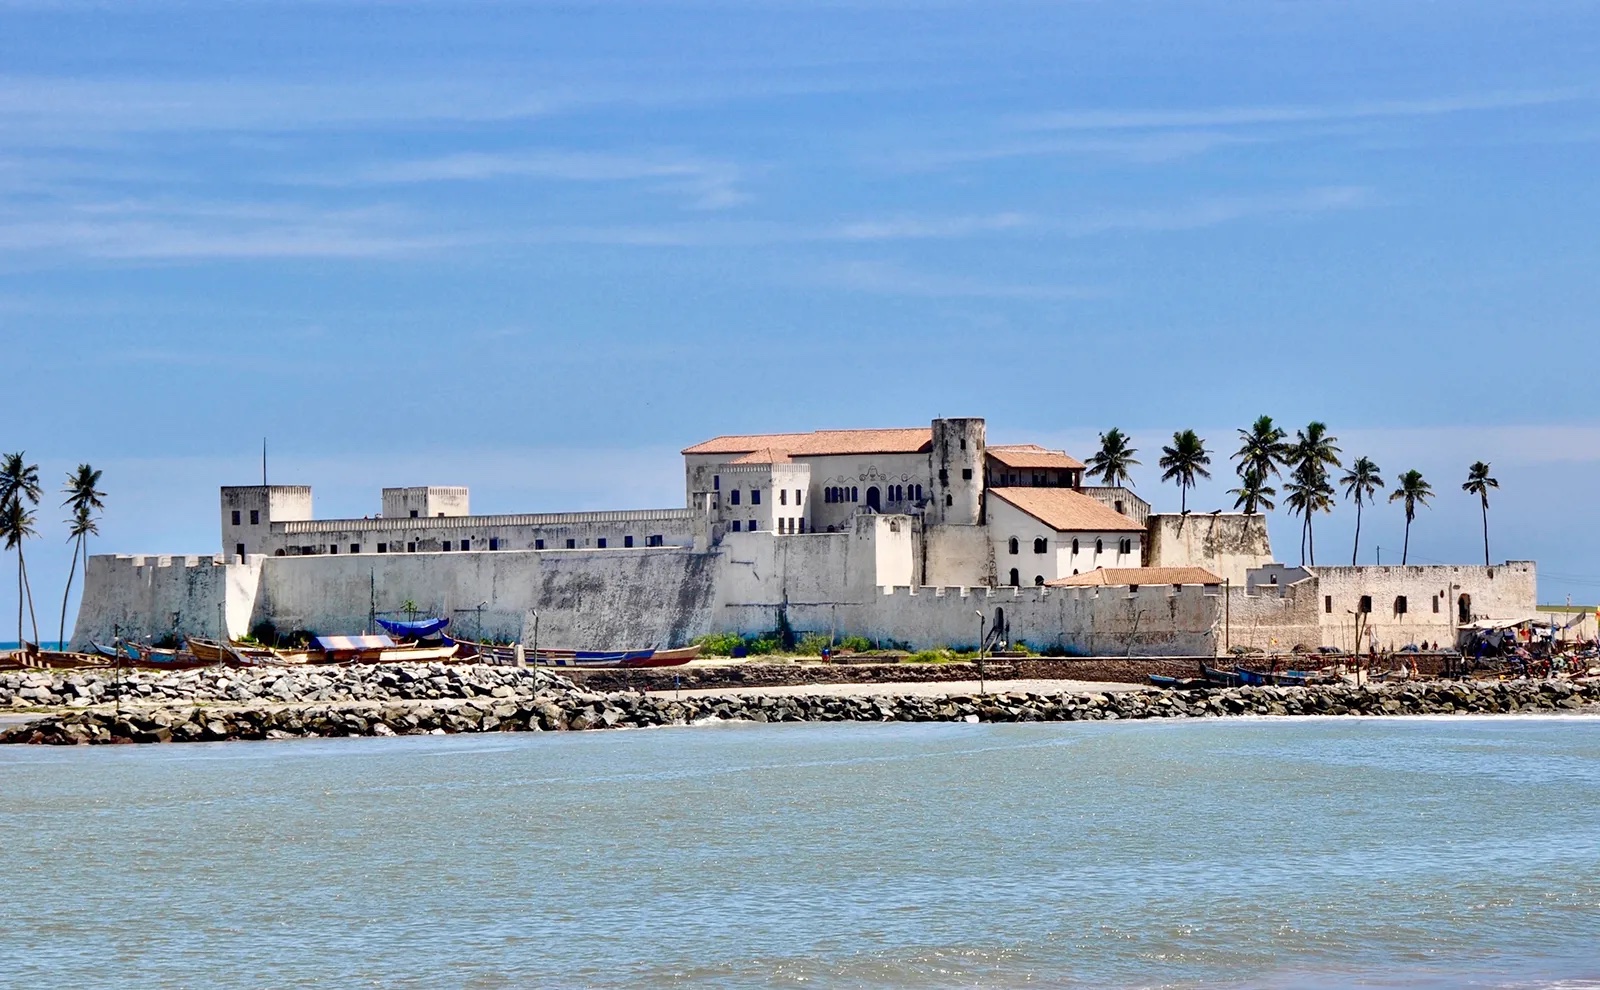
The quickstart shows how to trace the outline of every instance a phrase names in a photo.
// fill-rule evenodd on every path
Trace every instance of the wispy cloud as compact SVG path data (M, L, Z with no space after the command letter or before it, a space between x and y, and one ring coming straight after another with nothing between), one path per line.
M461 238L418 233L397 212L383 208L319 210L297 204L245 203L199 203L168 200L129 200L64 204L13 211L0 217L0 253L25 256L34 261L58 254L105 259L145 260L378 257L432 250L461 242Z
M1342 104L1251 105L1189 109L1130 109L1074 110L1022 115L1009 118L1009 124L1023 130L1089 131L1182 128L1207 128L1430 116L1511 109L1595 100L1600 92L1590 87L1529 91L1507 91L1473 95L1411 99L1381 100Z
M336 185L369 184L467 183L519 178L585 183L651 183L663 193L686 196L696 208L719 209L746 202L751 197L739 187L745 171L732 163L685 157L636 155L558 150L533 150L495 153L471 152L369 166L347 175L312 181Z
M1108 294L1105 290L1088 286L997 282L960 275L921 272L890 262L865 260L824 266L815 273L814 279L824 285L870 293L931 298L973 298L1053 301L1102 297Z

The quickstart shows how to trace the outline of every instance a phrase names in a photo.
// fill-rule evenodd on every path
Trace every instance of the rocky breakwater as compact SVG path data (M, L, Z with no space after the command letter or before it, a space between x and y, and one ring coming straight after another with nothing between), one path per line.
M1596 711L1600 704L1600 681L1431 682L1369 686L1280 687L1072 694L997 693L934 696L744 695L678 698L662 695L588 693L545 671L487 667L358 667L340 671L253 672L240 679L233 670L198 679L233 698L255 684L268 694L230 701L165 698L116 706L90 705L52 714L0 734L0 742L53 744L271 739L324 736L380 736L502 731L557 731L692 724L718 720L764 722L1024 722L1302 715L1382 716ZM317 696L305 701L280 697L303 687ZM290 676L290 686L279 691L278 681Z

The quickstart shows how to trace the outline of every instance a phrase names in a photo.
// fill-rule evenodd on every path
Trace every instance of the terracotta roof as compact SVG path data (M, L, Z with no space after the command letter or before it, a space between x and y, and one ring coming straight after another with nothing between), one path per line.
M1088 496L1069 488L1027 487L990 488L987 494L1007 502L1048 525L1058 532L1077 531L1125 531L1142 532L1145 528L1134 520Z
M1223 579L1219 576L1199 567L1138 567L1134 568L1097 568L1092 571L1046 582L1049 587L1157 585L1220 585Z
M1061 451L1048 449L1032 444L991 446L987 448L988 455L1000 463L1012 468L1025 469L1033 468L1046 469L1081 469L1085 467L1083 463Z
M734 464L763 464L786 463L791 461L790 456L782 451L766 447L732 459L727 463Z
M932 445L932 427L911 428L817 431L806 433L720 436L684 449L683 455L712 454L742 454L768 449L779 451L792 456L817 456L871 453L919 453L929 451Z

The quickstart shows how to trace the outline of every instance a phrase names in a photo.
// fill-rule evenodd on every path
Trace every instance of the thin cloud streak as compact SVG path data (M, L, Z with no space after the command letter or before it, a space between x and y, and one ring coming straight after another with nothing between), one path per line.
M1385 100L1339 105L1271 105L1220 107L1192 110L1073 110L1011 117L1009 123L1020 130L1056 130L1079 131L1224 127L1430 116L1514 109L1595 100L1600 93L1591 88L1569 88L1538 91L1510 91L1480 95L1404 100Z
M1053 301L1104 297L1109 294L1106 290L1093 287L1065 285L998 283L957 275L918 272L890 262L874 261L857 261L820 268L816 274L815 282L830 287L870 293L941 299L957 299L964 298Z

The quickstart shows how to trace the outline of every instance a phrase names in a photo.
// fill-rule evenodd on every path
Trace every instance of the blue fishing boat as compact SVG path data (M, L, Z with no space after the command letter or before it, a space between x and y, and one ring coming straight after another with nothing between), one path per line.
M1201 667L1204 678L1210 685L1225 687L1239 687L1242 682L1239 675L1236 671L1225 671L1212 668L1202 663Z

